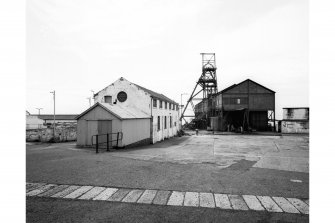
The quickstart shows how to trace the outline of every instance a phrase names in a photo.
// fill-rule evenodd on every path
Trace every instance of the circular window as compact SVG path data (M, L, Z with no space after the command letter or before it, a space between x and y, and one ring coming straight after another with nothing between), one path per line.
M122 91L117 94L117 99L121 102L123 102L127 100L127 94L124 92Z

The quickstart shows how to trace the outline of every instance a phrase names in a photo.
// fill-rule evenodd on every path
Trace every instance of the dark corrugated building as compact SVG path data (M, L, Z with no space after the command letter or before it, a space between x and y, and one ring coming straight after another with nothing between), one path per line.
M270 121L274 127L275 115L275 93L274 91L259 84L249 79L248 79L238 84L235 84L219 92L210 99L206 99L195 106L195 115L197 120L206 120L207 126L214 130L223 131L233 131L237 129L249 130L264 131L270 130L269 125Z

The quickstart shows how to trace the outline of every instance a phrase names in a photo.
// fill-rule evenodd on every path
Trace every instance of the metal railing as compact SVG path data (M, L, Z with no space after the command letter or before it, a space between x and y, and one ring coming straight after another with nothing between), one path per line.
M110 146L112 147L119 147L119 143L121 143L123 138L123 134L122 132L119 132L115 133L111 133L92 135L91 140L92 147L93 146L95 146L96 150L96 153L99 153L99 145L104 145L105 143L107 147L107 151L110 151ZM113 142L115 142L117 143L113 146ZM114 136L117 138L113 139L113 137Z

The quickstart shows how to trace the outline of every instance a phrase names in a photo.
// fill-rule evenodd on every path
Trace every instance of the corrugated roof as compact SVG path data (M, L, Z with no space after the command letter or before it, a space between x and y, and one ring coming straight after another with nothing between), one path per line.
M97 102L97 103L76 117L76 119L78 119L87 113L92 110L96 107L99 106L106 110L108 112L120 119L122 120L125 119L143 119L150 118L152 117L148 114L140 110L130 106L126 106L119 104L115 104L103 103Z
M108 103L99 103L103 106L116 115L120 118L123 119L137 119L146 118L150 118L152 117L148 114L140 110L130 106L126 106L119 104L114 104L112 105Z
M75 120L77 116L77 114L69 114L65 115L61 114L62 115L55 115L55 120ZM48 114L44 114L42 115L38 115L37 114L38 118L45 120L52 120L54 119L54 115Z

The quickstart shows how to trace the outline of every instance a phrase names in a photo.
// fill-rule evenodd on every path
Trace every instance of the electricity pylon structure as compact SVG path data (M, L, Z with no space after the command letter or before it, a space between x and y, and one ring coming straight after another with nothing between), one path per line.
M201 53L202 57L202 73L196 84L195 88L194 88L190 97L187 102L181 115L180 120L184 119L187 124L187 122L184 117L195 117L195 115L185 115L185 111L190 103L195 114L195 110L193 101L197 100L201 100L208 99L208 101L211 101L213 95L217 93L218 92L216 71L217 67L216 66L215 53ZM203 93L201 98L196 98L201 92ZM211 110L210 107L208 109L209 112ZM208 106L210 106L211 103L208 103Z

